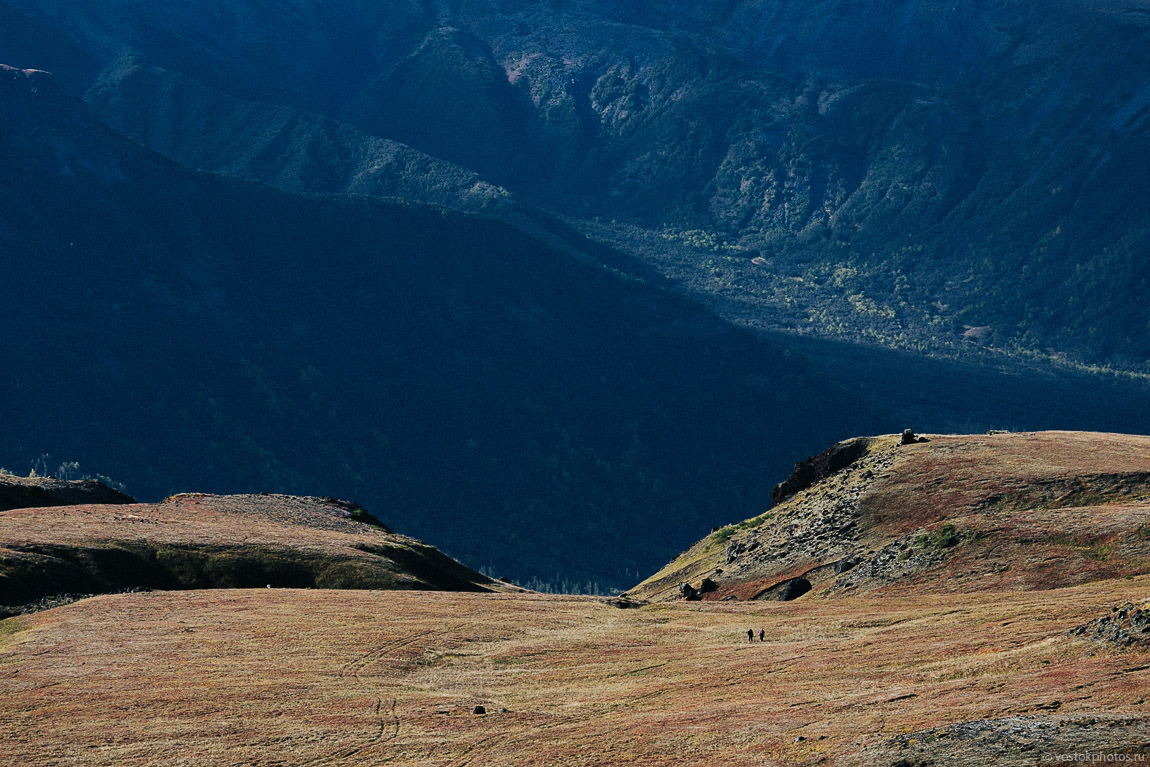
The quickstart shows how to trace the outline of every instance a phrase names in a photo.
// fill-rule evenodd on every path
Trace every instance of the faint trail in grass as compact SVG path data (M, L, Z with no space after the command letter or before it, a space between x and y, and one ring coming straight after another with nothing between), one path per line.
M468 746L460 755L463 760L459 762L457 767L466 767L474 762L475 759L484 754L480 753L474 753L477 749L486 744L503 736L503 733L496 733L496 734L485 737Z
M376 729L370 738L358 745L346 747L302 763L299 767L313 767L317 765L329 763L341 763L365 750L397 739L400 731L401 721L397 713L398 700L393 698L388 714L383 714L384 698L377 695L370 711L377 722ZM366 690L371 686L362 677L363 671L376 663L386 659L393 653L428 636L430 632L417 632L417 633L388 642L356 657L341 665L336 673L338 678L351 681L355 686Z
M608 678L634 675L666 666L669 663L665 662L627 671L615 674L609 675Z

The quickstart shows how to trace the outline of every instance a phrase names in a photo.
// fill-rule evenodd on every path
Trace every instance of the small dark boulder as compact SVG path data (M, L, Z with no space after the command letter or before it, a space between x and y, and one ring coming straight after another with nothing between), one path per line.
M906 429L902 432L900 444L905 445L930 442L928 438L916 435L912 429Z
M484 715L487 713L485 707L481 705L478 705L473 708L473 714L480 715Z
M718 589L718 584L709 578L704 578L701 583L699 589L700 593L707 593L715 591Z
M699 600L701 596L698 590L686 582L684 582L679 584L679 590L682 598L688 601L694 601Z
M848 557L835 562L834 571L837 574L841 574L850 571L859 564L859 560L853 557Z

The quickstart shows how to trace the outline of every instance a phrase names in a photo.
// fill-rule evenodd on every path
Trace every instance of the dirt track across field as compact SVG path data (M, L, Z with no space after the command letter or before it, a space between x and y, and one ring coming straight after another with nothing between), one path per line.
M962 722L1008 718L1074 728L1076 723L1139 722L1149 711L1150 653L1067 636L1069 630L1145 594L1150 576L1053 591L858 598L785 603L661 604L624 610L590 598L414 592L287 590L168 592L108 595L0 623L0 762L16 765L522 765L738 765L838 763L863 759L890 764L887 755L918 747L914 733L929 730L940 743ZM748 642L745 631L762 627L767 641Z

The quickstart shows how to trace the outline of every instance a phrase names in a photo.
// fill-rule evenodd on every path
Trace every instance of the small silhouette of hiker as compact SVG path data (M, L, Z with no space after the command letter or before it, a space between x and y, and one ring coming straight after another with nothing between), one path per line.
M758 633L760 642L765 642L765 630L761 627Z
M753 629L748 629L747 632L748 637L748 641L753 642L754 640L754 634Z

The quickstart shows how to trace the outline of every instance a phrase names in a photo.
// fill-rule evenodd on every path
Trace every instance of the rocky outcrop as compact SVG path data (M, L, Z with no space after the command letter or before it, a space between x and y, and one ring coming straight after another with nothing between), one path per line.
M137 502L130 496L94 480L67 481L49 477L20 477L9 475L0 475L0 513L11 509L88 504L131 504Z
M795 464L794 470L788 478L774 488L772 495L772 505L778 505L804 490L851 465L863 455L871 443L870 438L856 438L839 443L820 453Z
M1102 763L1132 763L1150 754L1150 722L1143 717L1099 716L1019 716L963 722L904 734L885 742L867 747L855 758L846 763L860 767L930 767L935 765L958 764L978 767L1019 766L1058 761L1041 758L1060 754L1095 758L1084 760ZM1056 709L1058 701L1049 704Z
M1136 604L1128 602L1114 608L1109 614L1072 629L1069 635L1112 644L1122 648L1128 648L1133 646L1150 647L1150 603Z

